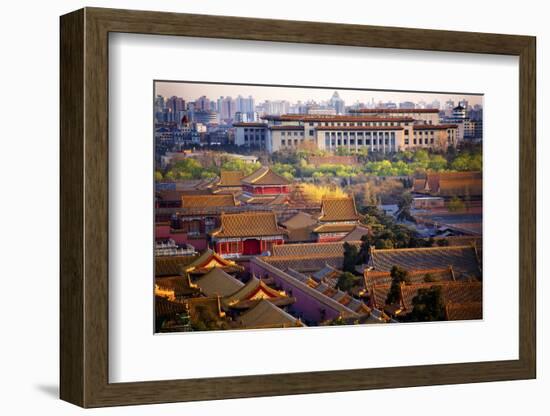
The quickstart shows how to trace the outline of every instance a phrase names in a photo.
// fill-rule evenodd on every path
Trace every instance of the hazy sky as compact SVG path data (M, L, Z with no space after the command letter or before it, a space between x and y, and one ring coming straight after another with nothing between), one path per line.
M482 95L455 94L447 94L428 92L406 92L359 90L349 90L334 88L306 88L239 85L173 82L163 82L155 82L155 95L159 94L166 97L175 96L181 97L187 101L193 101L203 95L212 100L224 96L230 96L236 98L239 94L244 97L253 96L257 104L267 100L286 100L292 103L299 101L305 102L311 100L319 102L329 100L334 91L338 91L339 95L345 101L346 105L351 105L357 101L367 103L374 99L375 103L382 101L392 101L396 103L407 101L417 102L422 101L429 103L437 99L443 105L449 98L457 102L463 99L467 99L470 105L482 104Z

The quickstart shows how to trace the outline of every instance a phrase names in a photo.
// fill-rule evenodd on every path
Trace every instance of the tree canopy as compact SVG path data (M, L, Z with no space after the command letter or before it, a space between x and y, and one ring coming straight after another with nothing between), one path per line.
M358 262L359 256L358 250L356 246L352 245L347 242L345 242L343 246L344 250L343 269L344 272L355 273L355 268Z
M408 319L415 322L436 321L445 320L445 311L440 286L433 286L429 289L420 289L417 294L413 299L413 311L409 314Z
M386 304L390 305L395 303L399 301L400 297L400 287L402 283L410 284L410 280L407 271L397 266L393 266L390 272L390 276L392 277L392 281L391 286L386 299Z
M352 288L360 283L360 277L357 276L349 272L345 272L340 275L336 284L336 288L347 292L351 290Z

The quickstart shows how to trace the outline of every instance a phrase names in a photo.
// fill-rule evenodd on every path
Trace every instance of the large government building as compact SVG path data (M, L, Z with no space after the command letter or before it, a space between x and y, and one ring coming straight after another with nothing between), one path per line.
M342 148L352 151L358 151L365 147L372 152L381 152L385 153L418 148L426 148L445 149L450 146L455 147L461 139L457 124L440 124L438 110L424 109L361 109L349 115L312 115L292 114L263 117L264 123L235 123L235 145L259 148L271 152L303 148L313 148L321 150L333 151Z

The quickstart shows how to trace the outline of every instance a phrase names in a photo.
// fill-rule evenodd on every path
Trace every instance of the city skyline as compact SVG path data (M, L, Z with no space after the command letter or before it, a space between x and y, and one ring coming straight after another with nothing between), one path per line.
M256 85L236 85L172 81L155 81L155 95L161 95L167 98L173 96L179 97L188 102L193 101L204 95L211 100L215 100L223 96L235 98L239 96L245 97L252 96L257 104L266 101L285 101L293 103L314 101L318 103L329 101L335 91L339 94L340 98L349 106L358 102L363 104L383 102L392 102L398 104L405 101L410 101L416 103L423 102L430 104L434 101L438 101L442 107L449 99L457 103L465 99L471 106L478 105L483 106L483 94L422 92L363 90L353 90L329 87L260 86Z

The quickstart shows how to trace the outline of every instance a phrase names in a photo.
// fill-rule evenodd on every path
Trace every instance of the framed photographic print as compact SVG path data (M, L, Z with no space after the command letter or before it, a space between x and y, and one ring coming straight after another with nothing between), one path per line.
M61 17L61 399L86 407L154 403L522 379L536 377L535 288L535 37L105 9L85 8Z

